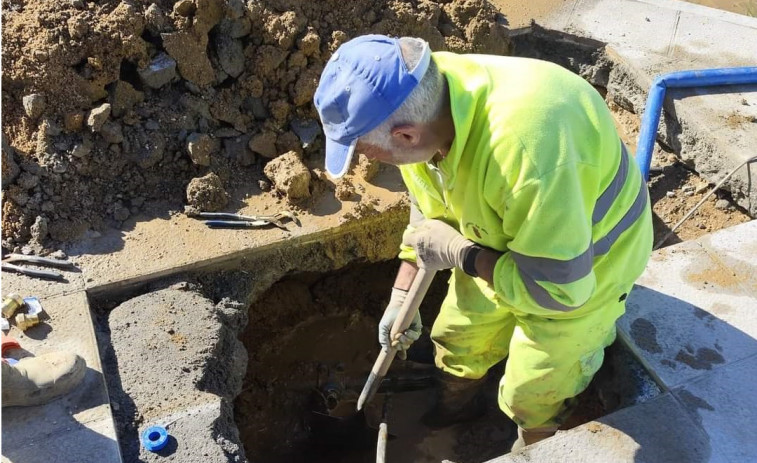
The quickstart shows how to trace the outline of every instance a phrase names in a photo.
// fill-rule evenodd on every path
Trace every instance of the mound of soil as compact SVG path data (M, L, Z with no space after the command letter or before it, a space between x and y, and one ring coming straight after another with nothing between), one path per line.
M311 101L324 63L341 43L364 33L417 36L428 40L434 50L507 54L510 47L501 15L486 0L422 1L374 1L215 0L101 1L3 0L2 61L3 194L2 241L4 249L17 250L32 238L31 225L41 220L49 223L47 236L35 236L35 241L74 239L87 230L121 226L123 221L145 209L152 199L182 203L189 180L214 172L225 184L262 179L262 168L271 158L293 150L306 157L320 154L322 142L313 143L312 122L318 119Z

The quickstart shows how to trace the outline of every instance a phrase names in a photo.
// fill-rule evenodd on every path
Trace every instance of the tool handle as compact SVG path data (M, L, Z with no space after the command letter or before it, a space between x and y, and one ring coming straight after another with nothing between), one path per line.
M2 263L2 270L12 271L21 274L29 276L43 279L56 280L62 280L63 276L56 272L41 270L31 269L23 267L8 263Z
M41 265L63 268L74 267L74 263L67 260L62 260L29 255L17 254L8 254L4 260L6 262L22 262Z
M390 333L390 340L394 338L397 333L404 332L410 325L435 275L436 271L427 271L423 268L419 268L402 306L395 320ZM357 410L361 410L363 406L367 401L371 400L388 370L397 352L397 348L390 346L386 351L382 349L375 362L357 403Z
M204 223L210 228L252 228L251 222L243 221L238 221L216 220L208 220Z
M397 334L403 332L409 328L421 303L431 284L436 273L435 271L428 271L423 268L419 268L402 306L393 324L390 334L390 341L396 339Z

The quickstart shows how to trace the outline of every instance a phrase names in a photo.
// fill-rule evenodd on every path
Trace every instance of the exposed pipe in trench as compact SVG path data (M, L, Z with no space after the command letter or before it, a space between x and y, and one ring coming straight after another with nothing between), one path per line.
M648 181L653 149L661 114L662 105L664 101L667 88L687 88L714 86L749 84L757 84L757 67L740 67L736 68L723 68L672 72L657 77L651 86L642 120L636 155L636 159L645 181Z

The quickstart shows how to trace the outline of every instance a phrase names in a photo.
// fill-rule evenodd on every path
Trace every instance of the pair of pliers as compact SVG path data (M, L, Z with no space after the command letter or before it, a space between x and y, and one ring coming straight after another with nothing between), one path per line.
M15 264L18 263L27 263L42 266L61 268L76 268L74 263L67 260L61 260L21 254L8 254L2 261L1 265L2 271L10 271L37 278L56 280L64 280L63 275L57 272L27 268Z
M269 225L273 225L282 229L287 230L282 221L288 219L294 222L298 226L302 226L296 215L289 211L283 211L272 215L264 216L251 216L229 213L199 212L193 213L189 216L196 218L203 219L209 219L204 222L209 228L257 228Z

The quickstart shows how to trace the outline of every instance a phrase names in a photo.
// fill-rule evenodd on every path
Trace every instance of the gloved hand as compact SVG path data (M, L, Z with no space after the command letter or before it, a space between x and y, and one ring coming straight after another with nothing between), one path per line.
M387 351L391 345L397 346L399 358L406 359L406 351L414 341L420 337L422 326L421 318L419 312L416 312L415 316L408 329L398 335L398 339L390 340L391 330L408 292L404 290L396 288L392 288L390 300L379 323L378 332L378 338L383 350Z
M475 243L465 238L455 229L442 221L434 219L427 219L419 223L412 229L406 230L403 236L403 244L411 247L416 251L417 265L430 271L444 270L455 267L463 268L463 264L468 252L475 247Z

